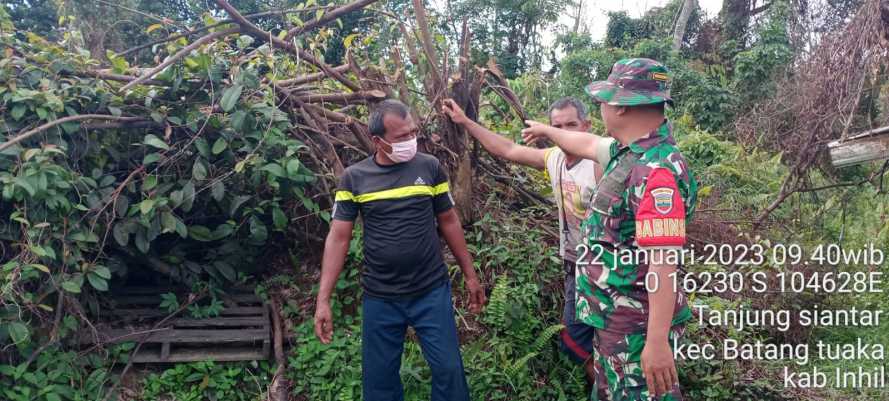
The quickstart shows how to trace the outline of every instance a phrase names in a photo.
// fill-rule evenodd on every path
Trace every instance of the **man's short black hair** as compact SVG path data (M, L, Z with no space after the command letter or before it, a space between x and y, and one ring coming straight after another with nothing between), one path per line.
M384 119L386 115L394 114L403 119L407 117L409 113L409 107L397 99L387 99L376 105L376 106L370 115L368 124L370 134L375 136L382 137L385 133Z
M575 108L577 116L580 121L587 121L588 113L586 106L579 100L573 97L564 97L552 103L548 111L548 115L551 119L551 115L553 110L563 110L569 107Z

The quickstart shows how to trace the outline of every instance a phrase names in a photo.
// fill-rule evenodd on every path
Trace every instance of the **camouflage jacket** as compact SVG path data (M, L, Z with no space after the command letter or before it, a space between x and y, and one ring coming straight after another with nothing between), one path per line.
M685 243L685 226L690 220L696 204L697 184L675 142L670 124L665 121L659 128L627 146L614 142L609 149L610 159L606 165L604 175L583 226L589 251L586 264L577 263L577 319L594 327L628 333L645 332L648 320L648 293L644 284L649 269L645 258L627 257L631 252L641 249L660 249L681 250ZM674 310L673 325L678 324L692 317L684 295L679 290ZM661 285L674 285L672 281Z

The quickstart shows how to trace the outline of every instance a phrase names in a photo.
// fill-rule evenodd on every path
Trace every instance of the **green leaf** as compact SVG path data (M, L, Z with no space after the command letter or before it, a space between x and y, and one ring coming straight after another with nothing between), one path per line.
M244 124L247 116L246 112L242 110L238 110L231 115L231 125L234 130L240 132L244 130Z
M107 58L111 61L112 65L112 72L119 74L123 74L129 67L128 63L124 57L120 57L109 50L107 50Z
M228 144L225 140L225 139L220 137L215 141L213 146L212 149L212 154L217 155L221 153L227 148Z
M81 285L76 282L72 280L70 280L62 282L61 287L66 291L71 293L78 294L81 292Z
M177 191L172 191L169 196L170 201L173 208L179 207L182 204L183 200L183 194L181 190L175 190Z
M27 340L30 334L28 327L24 324L20 322L12 322L8 324L7 329L9 336L13 341L15 343L19 343L23 342Z
M143 215L147 214L154 208L155 202L153 199L146 199L141 202L140 203L139 208L141 212Z
M194 183L190 180L183 186L182 193L182 198L183 202L182 205L182 209L187 212L192 208L195 198L195 192Z
M183 239L188 237L188 227L182 221L177 218L176 221L176 231L180 236Z
M277 177L284 177L285 175L284 169L278 164L276 163L271 163L262 167L261 170L266 171L273 175Z
M217 269L228 281L233 281L237 278L236 273L234 269L227 263L222 261L219 261L213 264Z
M108 284L107 280L93 273L87 273L87 279L92 287L99 291L103 291L103 292L108 290Z
M162 156L158 153L151 153L144 156L142 163L145 167L156 162L160 160Z
M95 243L99 241L97 235L91 232L75 231L69 235L69 239L73 241L82 242L88 242Z
M298 174L300 167L301 164L299 160L295 158L293 158L288 161L286 165L286 169L288 177L294 177Z
M143 253L147 253L150 248L150 244L147 238L146 239L146 234L144 229L138 229L135 234L135 239L134 239L136 247L139 251Z
M208 158L211 156L210 150L209 146L207 142L204 138L199 138L194 141L195 146L203 157Z
M193 166L192 175L194 179L198 181L202 181L206 179L207 175L207 170L206 168L200 159L196 159Z
M225 89L223 93L222 97L220 101L220 105L224 112L228 112L232 110L237 103L241 95L242 89L243 91L243 86L239 84L234 85Z
M110 269L104 266L99 265L94 268L93 272L100 277L105 279L107 280L111 278L111 273Z
M245 195L239 195L234 198L231 202L229 210L229 216L234 217L236 212L240 207L242 205L252 197Z
M266 226L258 219L255 217L250 217L250 229L251 239L257 242L264 242L267 238L268 234Z
M161 215L161 224L163 228L163 233L171 233L176 231L177 227L177 219L172 213L168 212L163 212Z
M122 246L126 246L128 242L129 238L129 233L126 228L125 223L120 222L115 224L112 230L113 236L118 244Z
M129 209L130 201L128 197L122 194L118 198L116 202L115 207L117 215L121 218L125 217Z
M229 236L234 232L234 228L232 224L227 223L223 223L216 228L211 235L212 240L217 240L225 238Z
M41 264L29 264L28 266L49 274L50 272L49 268L45 265Z
M14 181L16 185L22 188L27 192L29 196L34 196L36 193L36 191L32 184L29 181L29 180L23 177L15 177Z
M279 207L275 207L272 214L273 218L273 222L276 228L280 230L284 228L287 224L287 218L284 213Z
M169 150L171 148L165 142L156 136L152 134L147 134L144 138L143 143L151 146L157 148L165 150Z
M225 187L224 183L220 180L213 183L211 190L211 195L217 202L222 201L225 191Z
M205 242L212 241L212 237L210 229L205 226L197 225L192 226L188 227L188 233L191 238L196 240Z
M34 244L36 245L30 245L29 247L30 251L39 257L47 257L50 255L48 251L44 247Z
M149 175L144 179L142 187L142 191L146 192L150 191L157 186L158 181L157 176L153 175Z
M17 121L18 120L23 116L28 109L27 105L21 103L17 103L13 108L10 114L13 119Z

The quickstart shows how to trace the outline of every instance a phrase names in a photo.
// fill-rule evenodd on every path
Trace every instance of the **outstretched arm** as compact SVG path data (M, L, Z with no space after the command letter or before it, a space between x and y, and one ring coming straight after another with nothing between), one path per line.
M531 144L540 139L545 137L551 140L565 152L587 159L589 159L601 164L607 161L608 150L606 145L611 142L605 141L603 137L593 134L564 130L550 126L534 121L529 120L525 122L530 126L522 131L525 142Z
M510 161L539 169L543 169L545 165L544 155L546 151L542 149L533 148L526 146L519 145L506 138L491 131L472 120L467 117L462 109L451 99L446 99L443 103L443 112L449 116L454 123L462 126L476 139L480 142L485 149L493 155Z

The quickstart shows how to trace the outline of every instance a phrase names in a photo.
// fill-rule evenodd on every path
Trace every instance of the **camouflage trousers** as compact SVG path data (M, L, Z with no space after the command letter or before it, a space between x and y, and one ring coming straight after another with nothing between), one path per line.
M605 330L596 328L593 343L594 353L593 357L596 382L591 395L591 401L682 401L682 394L677 383L670 392L657 398L650 394L643 373L640 360L641 354L645 344L646 333L630 334ZM669 339L671 347L674 339L679 338L684 331L684 324L670 328Z

